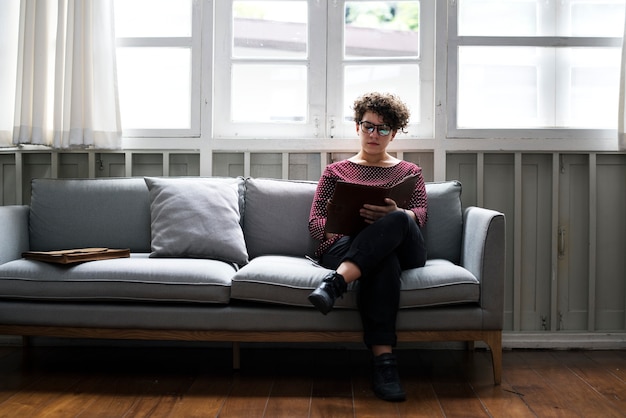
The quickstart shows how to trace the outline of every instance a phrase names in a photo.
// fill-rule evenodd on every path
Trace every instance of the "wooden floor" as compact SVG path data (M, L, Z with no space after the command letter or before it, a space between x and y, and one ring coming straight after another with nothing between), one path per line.
M39 347L24 351L20 348L0 347L0 417L360 417L626 417L626 351L505 351L503 358L503 381L501 386L493 386L490 356L486 351L469 352L458 350L399 350L400 371L408 399L402 403L388 403L375 398L369 388L369 354L363 350L333 349L279 349L242 347L242 371L231 370L231 354L227 348L194 348L178 347L154 347L97 348L93 347Z

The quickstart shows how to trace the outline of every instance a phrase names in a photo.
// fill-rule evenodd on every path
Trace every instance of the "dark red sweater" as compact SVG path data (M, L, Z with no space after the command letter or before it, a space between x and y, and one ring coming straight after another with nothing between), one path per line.
M313 238L322 241L316 253L319 256L329 249L342 235L337 235L330 239L325 239L324 227L326 222L327 212L326 206L327 202L332 196L337 181L339 180L368 185L388 187L396 184L410 174L419 174L419 178L409 204L409 209L414 212L419 226L423 228L427 219L427 198L424 181L421 175L421 168L414 164L406 161L401 161L393 167L387 167L367 166L355 163L348 160L344 160L328 165L325 169L319 181L311 209L309 221L309 230Z

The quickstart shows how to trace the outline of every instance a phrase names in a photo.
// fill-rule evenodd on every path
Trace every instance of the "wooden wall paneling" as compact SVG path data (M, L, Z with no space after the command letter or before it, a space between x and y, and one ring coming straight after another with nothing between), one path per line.
M317 181L321 175L321 157L320 153L288 153L288 171L287 178L295 180L306 180Z
M87 153L58 153L58 163L57 178L89 178L90 175L89 170L89 158Z
M520 275L520 322L519 329L523 331L548 331L549 324L551 300L552 244L552 156L548 154L524 154L522 158L521 191L521 208L519 216L521 222Z
M31 181L36 178L52 178L52 158L51 153L46 152L38 153L27 153L23 154L22 165L21 170L23 174L21 187L23 204L30 204L31 198Z
M164 163L164 155L160 153L132 153L132 176L165 176Z
M0 194L0 205L17 205L17 195L16 190L18 186L16 175L16 154L0 154L0 184L2 188L2 192Z
M200 176L200 154L182 153L169 153L169 176Z
M446 170L446 180L457 180L461 182L463 187L461 198L463 207L473 206L477 205L477 157L475 153L451 153L447 155Z
M221 153L213 153L212 161L213 169L213 176L233 177L244 176L245 168L244 153L240 153L234 152L230 153L226 152Z
M589 202L590 198L589 181L589 156L579 154L562 154L561 159L560 175L559 230L558 296L557 330L578 331L588 330L588 323L589 253L589 215Z
M256 178L272 178L279 179L283 178L283 160L282 153L250 153L250 176Z
M96 178L103 177L126 177L126 157L124 153L108 153L105 152L97 154L95 162L96 166L95 173Z
M430 182L434 181L434 154L431 152L403 152L403 159L412 162L416 164L422 168L422 173L425 181Z
M599 331L613 331L626 329L626 160L626 154L603 155L597 155L595 188L596 192L596 206L597 214L596 218L595 275L595 317L594 330Z
M504 212L506 219L506 254L505 287L505 317L507 329L515 329L514 324L519 315L519 302L515 304L516 288L514 267L515 263L514 253L518 246L514 245L515 239L514 228L517 214L515 212L516 195L515 178L515 154L507 153L503 154L497 153L484 154L483 178L483 182L477 184L477 189L483 189L476 195L482 195L484 201L477 205ZM521 287L518 282L517 289Z

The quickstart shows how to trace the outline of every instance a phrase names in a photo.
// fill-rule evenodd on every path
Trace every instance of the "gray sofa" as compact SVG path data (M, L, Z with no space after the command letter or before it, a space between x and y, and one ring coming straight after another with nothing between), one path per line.
M326 317L311 307L306 298L327 272L309 259L318 244L310 238L307 227L309 212L316 184L312 182L250 178L156 178L33 180L30 206L0 206L0 334L9 335L87 338L213 341L233 342L233 366L238 367L240 342L361 342L361 326L353 287ZM477 207L461 208L461 184L452 182L428 183L429 219L425 229L429 258L425 267L402 272L401 308L397 323L399 342L425 341L485 341L492 353L494 381L500 384L503 312L505 220L502 213ZM87 247L130 248L131 258L96 261L67 266L23 259L20 254L28 249L42 251Z

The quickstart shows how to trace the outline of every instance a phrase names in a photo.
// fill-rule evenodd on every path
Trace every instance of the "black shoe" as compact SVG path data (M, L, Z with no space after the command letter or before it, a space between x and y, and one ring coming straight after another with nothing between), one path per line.
M400 383L397 367L397 360L395 355L391 353L386 353L373 358L373 390L376 396L383 400L395 402L403 401L406 399L406 395Z
M347 285L342 275L335 272L333 272L324 278L321 284L308 296L308 300L321 312L325 315L332 310L336 299L344 294L347 289Z

